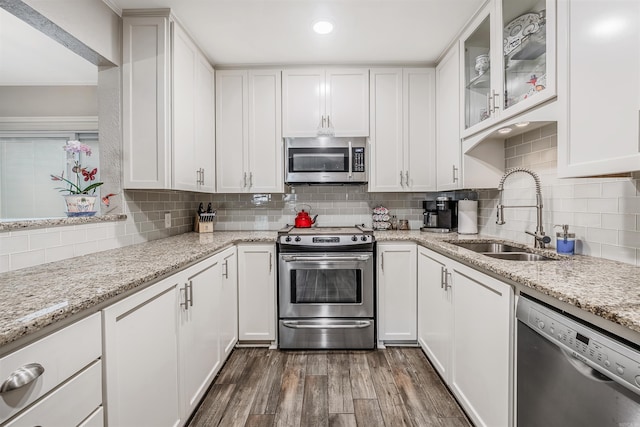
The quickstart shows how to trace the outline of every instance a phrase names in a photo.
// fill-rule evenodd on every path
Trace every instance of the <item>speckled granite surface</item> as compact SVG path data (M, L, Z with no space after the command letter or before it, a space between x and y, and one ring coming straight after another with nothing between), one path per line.
M527 262L502 260L488 257L446 242L464 240L472 241L501 240L487 236L425 233L418 231L388 231L376 233L377 241L413 241L463 262L512 281L525 287L534 289L545 294L640 333L640 268L629 264L598 258L583 256L560 256L551 250L533 250L539 253L561 259L556 261ZM516 246L525 246L520 244L508 242Z
M116 299L120 295L139 286L177 271L198 260L238 242L275 242L277 233L273 231L239 232L190 233L39 266L0 274L0 347L20 339L58 321ZM394 241L412 241L485 271L538 291L640 333L640 268L618 262L583 256L568 257L562 260L545 262L518 262L493 259L446 242L453 240L483 240L482 236L459 236L455 234L440 235L415 231L376 231L377 242Z
M60 261L0 274L0 347L54 323L116 297L149 281L171 274L196 261L238 242L275 242L277 232L217 232L209 234L190 233Z
M5 231L15 231L27 229L47 228L57 226L63 226L84 224L91 223L104 222L123 221L127 219L126 214L108 214L89 217L77 217L69 218L65 217L57 218L38 219L17 221L12 221L0 222L0 232Z

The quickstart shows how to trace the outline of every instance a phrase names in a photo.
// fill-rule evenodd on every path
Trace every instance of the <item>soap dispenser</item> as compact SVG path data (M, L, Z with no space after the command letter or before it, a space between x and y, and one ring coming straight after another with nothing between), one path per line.
M553 227L562 227L563 232L556 232L556 249L558 254L574 255L575 251L575 233L569 233L569 224L564 224L562 225L556 225Z

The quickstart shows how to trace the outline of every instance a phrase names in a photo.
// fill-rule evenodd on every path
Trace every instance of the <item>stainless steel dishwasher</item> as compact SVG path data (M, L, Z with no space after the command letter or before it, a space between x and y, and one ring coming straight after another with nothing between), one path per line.
M517 427L588 426L640 427L640 351L597 330L588 324L577 321L560 312L522 296L518 300L516 315L517 321Z

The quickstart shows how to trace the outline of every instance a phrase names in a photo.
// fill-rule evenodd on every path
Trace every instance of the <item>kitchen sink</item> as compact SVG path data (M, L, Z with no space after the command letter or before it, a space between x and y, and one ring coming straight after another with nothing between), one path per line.
M476 252L485 254L488 253L520 252L524 252L527 250L524 248L518 247L507 244L501 243L479 242L450 242L453 244L460 247Z
M547 261L558 260L556 258L536 253L534 253L530 248L514 246L509 244L497 242L475 242L451 241L449 243L475 252L492 258L516 261Z
M520 252L503 252L501 253L483 253L483 255L494 258L506 260L519 261L554 261L557 259L534 253Z

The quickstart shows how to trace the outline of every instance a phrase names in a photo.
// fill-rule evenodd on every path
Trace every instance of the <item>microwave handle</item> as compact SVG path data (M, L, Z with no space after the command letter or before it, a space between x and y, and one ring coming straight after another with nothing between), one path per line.
M352 171L353 173L352 167L353 169L352 160L353 162L352 147L352 143L350 140L348 143L348 148L349 158L348 162L349 166L348 177L351 178L352 178L353 174Z

